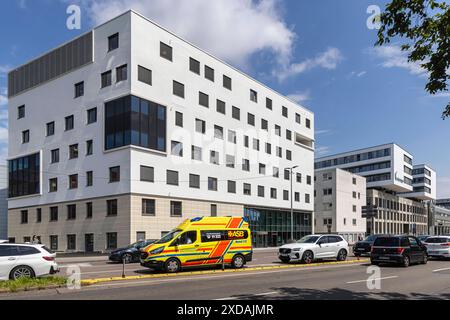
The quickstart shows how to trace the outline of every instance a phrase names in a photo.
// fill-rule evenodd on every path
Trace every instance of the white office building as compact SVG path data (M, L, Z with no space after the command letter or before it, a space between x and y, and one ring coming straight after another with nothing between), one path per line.
M315 233L333 233L341 235L350 243L356 242L359 237L364 237L366 233L366 220L362 215L362 209L366 204L366 179L363 177L338 168L332 169L315 170L315 196L314 227Z
M369 216L364 215L367 219L367 233L426 234L428 230L428 211L424 201L433 199L436 193L436 174L428 165L413 166L413 156L397 144L392 143L383 145L367 148L319 158L315 160L315 170L324 169L340 168L365 177L367 184L367 205L372 206L377 210Z
M299 166L294 170L292 195L293 199L295 238L311 233L313 205L314 145L314 116L311 112L135 12L128 11L85 34L9 72L9 237L18 242L28 241L34 234L56 251L103 251L126 245L140 239L159 238L187 218L199 216L246 216L250 222L256 247L278 245L290 239L291 177L288 168Z
M7 166L5 165L0 165L0 240L6 240L7 238L7 220L8 212L7 199L8 195L7 178Z

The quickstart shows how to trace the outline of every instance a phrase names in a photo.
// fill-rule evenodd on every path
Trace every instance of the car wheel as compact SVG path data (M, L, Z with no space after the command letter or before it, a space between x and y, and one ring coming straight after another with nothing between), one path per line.
M170 258L172 259L168 259L165 263L165 267L164 268L165 272L170 273L176 273L180 271L181 269L181 264L179 260L174 258Z
M306 264L309 264L313 262L314 257L312 252L311 251L308 251L304 252L304 253L302 257L302 262Z
M338 254L337 259L337 261L345 261L347 258L347 251L343 249L341 249Z
M241 255L237 255L233 257L232 262L231 264L234 269L240 269L244 267L245 263L245 258Z
M407 267L409 267L410 263L410 258L408 256L404 256L403 259L402 266L406 268Z
M12 280L16 280L24 278L34 278L35 276L34 272L32 268L28 266L17 266L11 271L10 275L10 279Z
M126 263L124 264L128 264L133 262L133 258L131 254L130 253L126 253L122 255L122 261Z

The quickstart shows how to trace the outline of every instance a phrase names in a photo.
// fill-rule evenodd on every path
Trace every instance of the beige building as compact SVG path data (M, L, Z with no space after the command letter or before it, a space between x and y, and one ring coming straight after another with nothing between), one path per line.
M342 235L350 243L357 241L359 236L364 236L366 232L366 219L362 217L362 208L366 202L366 179L358 175L339 169L315 170L315 233L336 233Z

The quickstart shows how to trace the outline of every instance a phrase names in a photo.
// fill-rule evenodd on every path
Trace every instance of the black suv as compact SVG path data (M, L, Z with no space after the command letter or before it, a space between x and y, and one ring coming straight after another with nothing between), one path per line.
M370 255L371 253L372 246L376 239L381 236L389 236L387 235L383 235L379 234L381 235L372 235L365 238L364 240L356 242L354 246L353 247L353 252L355 257L359 257L363 255Z
M426 247L415 237L410 236L383 236L376 239L372 247L371 258L371 264L376 265L383 263L390 263L399 264L407 268L410 264L417 263L426 264L428 261L428 256Z

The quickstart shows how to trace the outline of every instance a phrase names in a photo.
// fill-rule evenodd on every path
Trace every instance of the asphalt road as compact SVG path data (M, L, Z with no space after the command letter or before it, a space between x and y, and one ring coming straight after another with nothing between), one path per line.
M60 275L65 276L69 267L78 266L81 272L81 279L92 279L101 278L120 277L122 274L123 268L122 264L109 262L107 256L101 256L97 257L60 258L57 261L61 269ZM253 256L253 261L247 264L248 267L267 266L273 266L283 264L278 260L277 253L277 249L267 249L263 250L255 250ZM125 265L125 275L128 276L142 275L155 274L153 270L143 267L138 263L134 263ZM352 260L356 258L350 256L347 260Z
M369 284L380 284L379 288L368 288L368 269L370 265L366 263L342 265L326 265L313 267L285 269L279 270L253 271L236 273L188 276L179 276L174 278L138 280L94 285L77 290L64 289L4 295L0 299L83 300L116 299L125 300L129 299L146 300L210 300L214 299L223 300L285 300L312 299L316 300L345 299L450 299L450 261L431 261L426 265L416 265L406 268L391 266L384 266L378 269L379 274L375 274Z

